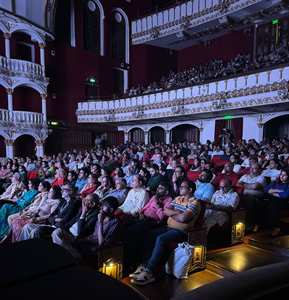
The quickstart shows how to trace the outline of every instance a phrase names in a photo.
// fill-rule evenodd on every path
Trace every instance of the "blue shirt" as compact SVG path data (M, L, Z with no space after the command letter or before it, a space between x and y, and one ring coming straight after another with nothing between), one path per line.
M86 184L87 184L87 179L85 178L81 178L83 179L77 179L75 185L75 187L79 190L77 191L81 191Z
M196 199L203 200L211 200L212 197L214 193L214 186L210 183L204 183L197 180L196 183L196 190L194 194L194 196Z
M265 187L265 191L267 194L269 190L272 189L277 189L283 191L277 193L281 199L288 199L289 201L289 184L287 183L272 183Z

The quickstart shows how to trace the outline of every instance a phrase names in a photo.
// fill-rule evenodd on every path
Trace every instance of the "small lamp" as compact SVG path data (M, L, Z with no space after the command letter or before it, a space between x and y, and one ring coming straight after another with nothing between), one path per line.
M234 244L242 242L244 237L245 231L245 223L243 222L238 222L232 225L231 243L232 244Z
M194 245L194 249L192 257L191 265L189 269L189 273L190 273L197 270L201 270L206 268L206 246L202 245Z
M122 278L122 264L116 261L115 261L111 258L104 262L102 267L99 270L100 272L116 279L119 280Z

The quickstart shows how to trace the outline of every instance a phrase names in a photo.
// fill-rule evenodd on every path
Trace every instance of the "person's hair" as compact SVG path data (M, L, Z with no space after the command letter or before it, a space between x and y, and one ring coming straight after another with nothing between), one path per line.
M181 184L185 182L186 183L187 183L188 188L192 190L193 192L195 188L195 183L191 181L187 180L183 180L181 183Z
M155 170L156 172L159 171L159 166L157 164L153 164L149 167Z
M183 166L179 165L177 165L175 169L177 168L181 169L181 172L184 173L185 173L185 170Z
M60 199L62 198L62 194L61 187L56 185L57 186L54 186L52 187L53 193L54 194L53 199Z
M99 204L99 198L97 194L92 193L87 196L91 197L91 199L95 204Z
M30 181L31 183L32 184L34 189L36 189L38 186L40 182L39 179L35 178L36 179L32 179L28 180L28 184Z
M165 187L165 188L168 192L170 188L169 182L167 181L162 180L164 181L162 181L158 184L164 187Z
M107 196L109 197L104 198L102 202L103 207L105 205L111 207L113 210L114 211L118 208L119 204L117 198L112 196Z
M41 183L44 189L48 191L51 187L51 184L47 181L42 181Z
M207 176L207 182L210 182L212 180L213 176L213 174L211 170L207 169L206 169L201 172L205 172Z

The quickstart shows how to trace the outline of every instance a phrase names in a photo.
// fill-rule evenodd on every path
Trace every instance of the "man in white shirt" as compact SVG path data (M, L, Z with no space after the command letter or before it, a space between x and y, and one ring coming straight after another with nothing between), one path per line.
M277 180L281 172L281 171L277 169L278 166L276 161L273 159L271 159L267 168L262 172L262 176L271 178L270 179L272 183L273 182Z

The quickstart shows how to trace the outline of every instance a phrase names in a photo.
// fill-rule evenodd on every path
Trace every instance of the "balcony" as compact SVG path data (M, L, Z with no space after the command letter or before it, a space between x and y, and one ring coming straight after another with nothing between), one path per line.
M79 123L108 123L147 122L152 119L159 120L168 120L173 117L194 119L214 117L229 112L233 114L251 113L258 110L270 112L276 108L271 104L279 104L278 109L288 109L289 99L283 95L287 91L289 78L289 67L288 67L278 68L268 71L233 78L169 91L163 91L148 95L108 101L82 102L78 103L78 107L76 112Z
M23 111L16 111L8 112L10 111L4 109L0 109L0 118L1 126L5 127L7 126L9 127L13 122L15 125L15 127L21 125L25 127L35 126L35 127L39 126L43 126L47 123L44 121L43 114L39 113Z
M40 81L46 81L44 68L41 65L27 61L15 59L11 59L1 56L0 57L0 71L1 73L9 76L22 77L26 77L30 79L34 79Z
M272 9L283 2L280 0L274 0L270 1L264 0L196 0L190 1L142 18L132 21L132 42L134 45L146 43L152 45L173 49L180 49L194 45L202 35L211 36L210 38L216 38L220 29L224 33L226 27L231 28L231 20L240 27L248 23L249 19L261 11Z

